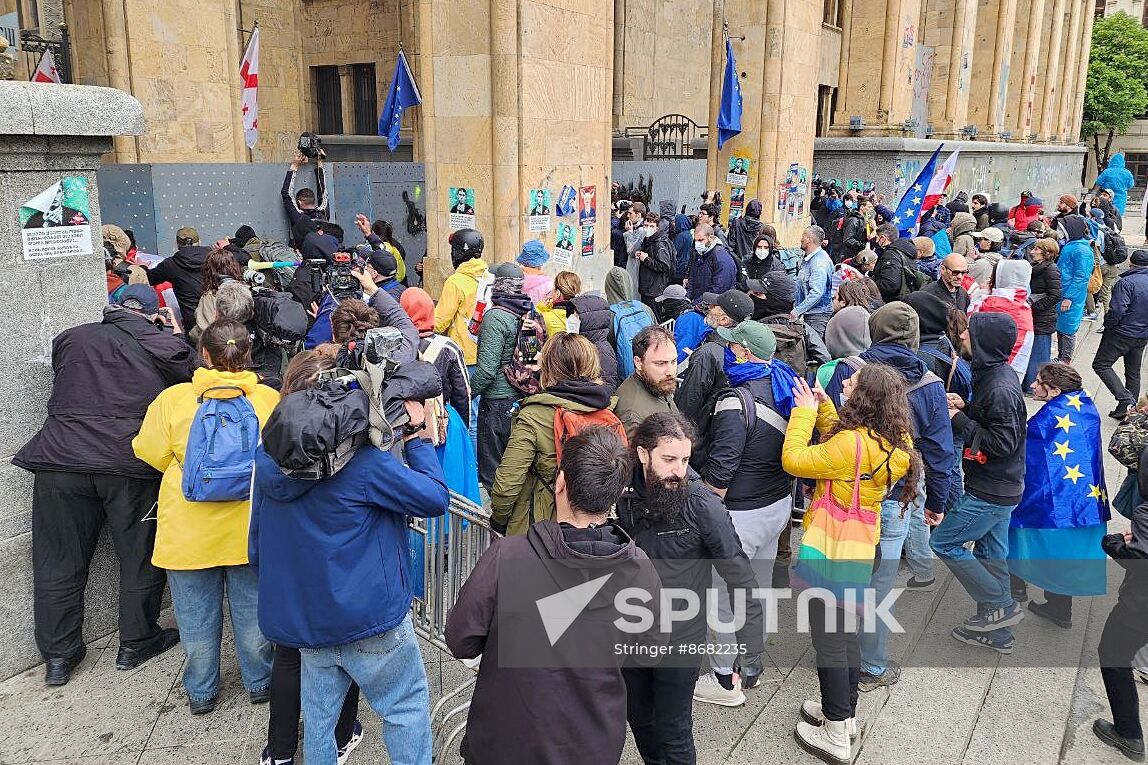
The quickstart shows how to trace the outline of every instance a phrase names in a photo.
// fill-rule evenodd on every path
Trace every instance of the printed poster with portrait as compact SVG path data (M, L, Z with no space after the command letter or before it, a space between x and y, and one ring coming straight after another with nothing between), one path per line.
M731 222L744 214L745 200L745 188L733 187L730 191L729 222Z
M580 202L579 211L579 225L583 227L595 225L596 221L596 186L585 186L580 188L579 195Z
M528 231L533 232L542 232L549 231L551 227L551 212L552 208L551 193L549 189L530 189L529 194L527 214Z
M585 226L581 228L581 253L583 257L587 257L593 255L594 249L594 226Z
M450 187L448 193L449 217L449 227L452 231L464 228L475 228L476 224L475 203L475 193L473 187Z
M728 169L726 183L730 186L743 188L747 186L751 165L751 161L748 157L740 156L731 156L728 161Z
M562 266L567 266L571 265L575 246L575 232L573 226L563 223L559 223L557 227L557 231L555 243L554 260L557 265Z
M20 206L18 214L23 243L23 256L26 261L44 258L89 255L93 254L93 248L88 183L85 177L65 176Z

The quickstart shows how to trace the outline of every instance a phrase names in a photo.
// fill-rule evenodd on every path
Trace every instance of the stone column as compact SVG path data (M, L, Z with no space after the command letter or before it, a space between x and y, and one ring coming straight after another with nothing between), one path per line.
M1051 28L1047 44L1049 52L1044 70L1044 86L1042 90L1040 127L1037 141L1048 141L1055 130L1060 91L1063 85L1062 56L1065 41L1067 0L1055 0L1051 21Z
M1087 0L1082 0L1085 4L1084 12L1084 30L1081 36L1079 55L1079 70L1076 81L1074 105L1066 136L1066 142L1074 143L1080 139L1080 130L1083 118L1084 96L1086 87L1091 46L1091 41L1095 17Z
M778 185L783 181L791 163L807 170L807 180L812 174L813 131L804 129L816 123L822 4L817 0L726 0L725 7L731 35L746 39L733 41L739 69L748 75L742 79L743 103L742 133L726 143L720 153L716 147L716 133L711 133L710 152L716 158L716 170L711 162L711 179L716 174L716 186L728 202L732 190L724 183L729 157L735 154L747 156L753 161L744 200L760 199L763 206L762 219L775 224L780 239L786 246L795 245L808 215L809 198L805 199L805 215L789 218L777 209Z
M968 123L970 84L973 56L973 34L978 10L976 0L929 0L925 7L922 42L933 49L934 62L928 98L928 118L933 127L932 137L943 139L961 138L960 130Z
M1081 47L1081 32L1083 28L1084 4L1081 0L1068 0L1071 8L1070 22L1065 40L1064 68L1060 80L1059 102L1053 127L1057 142L1075 143L1076 136L1069 136L1069 126L1075 106L1075 100L1077 93Z
M528 232L524 223L529 189L549 188L555 201L563 185L598 187L598 221L595 231L595 254L589 258L576 254L570 266L561 266L552 259L548 271L570 268L600 287L602 274L612 264L609 248L609 204L614 38L614 0L590 0L576 6L556 0L420 0L417 17L419 52L416 76L424 98L419 134L426 175L425 201L428 224L428 257L424 275L432 292L451 271L447 241L450 231L447 198L449 187L474 187L476 195L476 225L486 238L485 260L492 263L514 259L525 239L540 238L553 251L559 222L578 228L577 215L562 219L552 215L552 230L540 234Z
M977 15L974 59L981 76L973 78L969 104L969 121L978 127L977 139L993 141L1004 127L1006 104L1009 97L1009 64L1011 57L1012 31L1016 16L1016 0L989 0L981 5Z
M31 541L31 474L10 465L10 458L42 424L52 383L51 348L55 335L76 324L98 320L107 301L101 242L96 172L103 154L112 150L112 135L143 133L143 116L140 104L120 91L97 87L0 81L0 185L0 251L3 255L5 279L3 312L10 324L3 348L8 372L0 381L0 416L6 424L0 439L0 504L5 510L0 526L0 591L5 606L0 609L0 678L5 678L42 662L33 640ZM24 260L18 214L19 206L65 176L80 176L88 182L93 255ZM87 588L85 637L90 640L117 630L117 563L106 533L98 546Z
M921 13L921 0L879 0L869 3L852 2L848 8L849 18L848 31L843 30L843 86L839 87L838 106L830 131L833 136L905 136L903 125L912 116L913 96L913 78L918 30L917 23ZM865 124L861 132L849 129L850 116L860 116ZM852 77L845 76L849 70L855 70Z
M127 93L134 91L131 79L131 70L129 61L124 0L101 0L101 5L107 60L108 84L112 87ZM139 161L139 149L137 139L128 135L114 136L114 161L121 163L134 163Z
M1014 141L1029 140L1031 135L1036 132L1039 115L1034 115L1034 106L1038 68L1042 49L1044 31L1047 25L1046 13L1046 0L1018 0L1016 19L1013 28L1013 54L1010 69L1009 97L1007 101L1006 128L1012 132Z

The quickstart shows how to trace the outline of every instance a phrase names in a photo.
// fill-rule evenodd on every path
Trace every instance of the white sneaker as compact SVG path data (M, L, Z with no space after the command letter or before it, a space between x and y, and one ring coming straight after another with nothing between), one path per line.
M363 737L363 729L360 722L356 719L353 729L352 736L347 744L337 750L337 765L345 765L351 753L357 748Z
M794 734L796 741L804 750L825 761L839 765L849 765L852 755L850 738L848 732L848 721L826 721L824 725L813 725L801 720L796 726Z
M740 681L735 673L734 678L734 688L729 690L721 686L713 672L706 672L697 680L693 694L694 701L728 707L737 707L743 705L746 701L746 697L740 686Z
M807 722L812 725L823 725L825 721L821 703L813 700L808 699L803 701L800 710L801 717ZM859 729L856 717L846 720L847 728L851 741L855 740L859 734Z

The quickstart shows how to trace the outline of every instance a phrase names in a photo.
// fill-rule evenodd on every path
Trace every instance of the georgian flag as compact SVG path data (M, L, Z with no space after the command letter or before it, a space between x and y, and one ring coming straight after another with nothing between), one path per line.
M240 74L242 86L242 96L241 101L245 144L249 149L254 147L258 138L258 108L257 104L259 53L259 29L257 25L253 31L241 61Z
M942 197L951 183L960 150L956 150L951 153L929 182L921 208L922 215L935 207L940 202Z
M31 78L31 82L52 83L60 84L61 81L51 49L46 49Z

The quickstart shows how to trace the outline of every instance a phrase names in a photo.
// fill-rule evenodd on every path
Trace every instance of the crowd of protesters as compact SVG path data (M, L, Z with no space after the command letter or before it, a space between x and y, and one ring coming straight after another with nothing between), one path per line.
M1129 250L1120 233L1124 202L1107 189L1083 202L1066 193L1051 210L1028 192L1014 206L963 193L929 210L908 237L879 198L820 182L798 248L782 248L757 199L724 230L720 198L665 218L641 199L614 199L610 231L614 263L598 293L571 271L553 271L544 243L530 240L511 261L494 264L480 231L462 228L449 235L450 272L436 299L419 286L423 262L409 264L388 223L356 216L360 244L329 219L325 189L294 191L301 156L284 181L291 245L261 239L249 225L208 247L191 226L176 231L177 253L150 261L116 225L104 226L109 302L101 321L65 330L52 343L55 383L45 424L12 461L35 474L33 532L36 637L49 685L65 685L82 657L83 591L98 534L106 521L120 562L119 669L131 669L181 643L186 654L183 683L191 715L210 714L217 704L225 607L249 701L272 706L263 764L294 763L301 714L310 765L343 764L361 739L359 695L384 719L383 739L393 763L431 763L428 685L412 624L407 519L443 515L452 492L486 505L497 540L479 562L450 614L445 638L458 659L483 656L461 753L468 764L618 762L628 726L646 763L694 763L692 703L739 707L763 676L763 610L753 599L740 629L712 634L695 618L674 639L734 647L687 666L516 669L499 661L498 571L510 559L630 561L629 586L702 588L716 568L720 611L728 618L738 592L773 586L872 587L880 600L894 588L902 557L911 571L905 591L934 590L940 559L977 605L951 633L961 643L1007 655L1017 644L1011 629L1029 612L1060 628L1071 626L1072 598L1105 592L1086 568L1106 553L1129 568L1099 648L1113 721L1096 721L1095 734L1133 759L1144 759L1133 671L1148 634L1144 573L1131 562L1148 557L1148 406L1137 404L1148 325L1148 249ZM794 710L797 743L825 761L847 763L856 752L858 693L899 682L885 627L859 635L811 604L808 615L821 693ZM1072 365L1083 321L1103 334L1092 366L1114 399L1121 459L1130 471L1112 505L1132 519L1132 532L1105 536L1109 513L1096 408ZM423 363L434 389L402 402L402 423L383 447L370 395L338 376L360 367L385 336L397 365ZM177 629L158 627L164 587L170 586ZM1080 570L1038 565L1041 560L1082 561ZM1043 590L1044 602L1028 600L1029 584ZM1042 404L1030 419L1025 396Z

